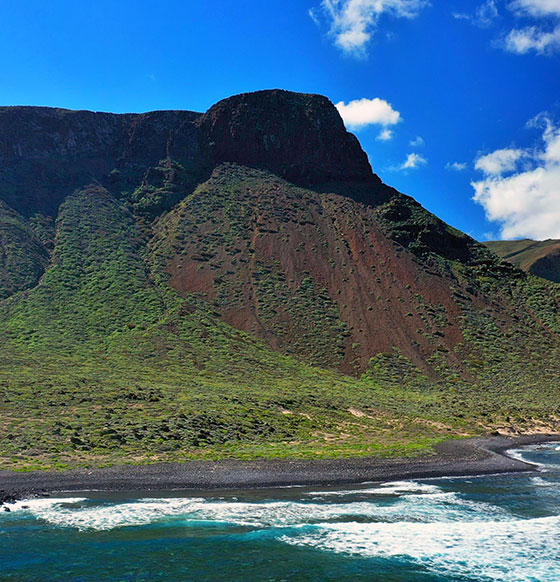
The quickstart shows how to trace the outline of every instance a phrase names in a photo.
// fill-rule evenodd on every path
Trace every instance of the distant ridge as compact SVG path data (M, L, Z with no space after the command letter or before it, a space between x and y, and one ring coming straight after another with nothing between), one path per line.
M487 241L484 244L499 256L515 265L517 267L531 274L559 283L560 281L560 240L556 239L549 239L542 241L537 241L529 239L524 239L515 241Z

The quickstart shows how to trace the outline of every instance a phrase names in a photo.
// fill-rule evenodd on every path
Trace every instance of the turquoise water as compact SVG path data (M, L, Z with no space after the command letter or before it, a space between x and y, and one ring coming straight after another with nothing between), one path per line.
M521 448L513 453L540 466L539 473L482 477L408 481L364 485L347 489L301 488L221 494L153 494L138 497L100 493L23 501L14 504L10 513L0 512L0 579L20 582L189 581L276 581L381 581L385 582L560 581L560 447L558 443Z

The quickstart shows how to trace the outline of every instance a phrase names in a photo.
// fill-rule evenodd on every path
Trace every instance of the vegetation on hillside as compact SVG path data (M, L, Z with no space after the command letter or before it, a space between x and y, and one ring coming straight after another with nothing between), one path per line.
M542 241L538 241L527 239L522 240L506 241L488 241L484 243L487 247L499 256L521 269L532 274L560 284L560 241L552 239Z
M270 456L322 456L405 453L425 448L448 433L448 429L435 433L423 424L407 426L402 417L357 411L369 410L371 384L310 366L270 350L263 343L218 321L211 307L195 297L184 299L151 277L141 256L132 216L103 190L94 186L67 199L59 216L53 264L39 285L26 295L16 295L3 304L0 327L3 343L0 377L1 402L0 453L3 467L36 468L169 459Z
M476 288L478 295L513 302L519 320L500 321L500 309L476 305L457 288L456 299L462 306L464 343L457 346L458 365L454 368L446 352L437 350L438 335L448 326L446 310L417 297L417 314L430 320L435 351L430 362L431 375L420 369L397 350L374 357L366 373L357 378L307 364L305 358L279 354L261 340L225 324L216 310L220 302L236 296L219 282L216 305L199 293L180 295L169 286L162 253L171 251L181 237L194 236L193 225L227 218L227 237L246 228L239 199L224 206L229 214L214 213L202 185L191 197L208 217L186 214L182 205L174 216L176 230L146 247L130 210L100 187L88 187L67 199L59 214L52 264L38 285L25 293L15 294L1 304L0 337L3 347L0 357L0 459L3 468L30 469L198 458L319 457L414 454L428 449L440 440L494 430L541 429L560 416L556 385L559 357L557 287L537 279L517 277L499 279L482 270L449 261L444 270L454 269L457 281ZM304 282L293 297L283 296L284 283L275 272L259 266L257 283L264 318L283 301L300 310L316 304L316 315L336 322L336 309L309 283ZM235 250L232 239L219 241L214 251ZM212 247L199 247L211 262ZM537 321L543 321L550 330L544 334Z
M31 226L17 213L0 199L0 300L20 291L27 289L35 285L43 273L49 261L48 251L39 238L35 235Z
M355 137L348 133L335 107L324 97L273 90L241 95L220 102L205 114L176 111L118 115L31 107L0 108L0 130L4 137L0 183L0 467L23 469L202 458L313 457L414 454L429 451L435 442L464 435L557 430L560 422L560 286L527 274L380 181Z

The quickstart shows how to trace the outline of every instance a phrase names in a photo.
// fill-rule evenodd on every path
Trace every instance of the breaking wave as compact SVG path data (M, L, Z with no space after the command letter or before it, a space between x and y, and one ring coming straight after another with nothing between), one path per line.
M144 498L121 501L96 499L85 497L66 497L24 500L9 505L10 512L0 512L0 529L10 522L41 522L62 532L73 528L83 533L163 525L192 530L203 527L235 528L240 540L264 539L286 549L296 547L367 559L390 560L452 579L513 582L558 582L560 578L560 499L559 448L557 443L513 451L513 455L543 467L542 473L513 476L390 482L339 490L295 491L269 500L246 492L243 498L208 496Z

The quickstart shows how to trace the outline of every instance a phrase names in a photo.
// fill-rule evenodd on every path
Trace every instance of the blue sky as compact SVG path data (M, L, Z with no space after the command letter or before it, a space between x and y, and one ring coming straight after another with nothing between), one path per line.
M4 0L0 5L0 33L2 37L0 99L2 105L43 105L120 112L171 109L204 110L221 98L240 92L276 87L326 95L335 103L369 155L375 172L387 183L416 198L431 211L476 238L560 237L560 0L215 0L195 1L159 0L68 1Z

